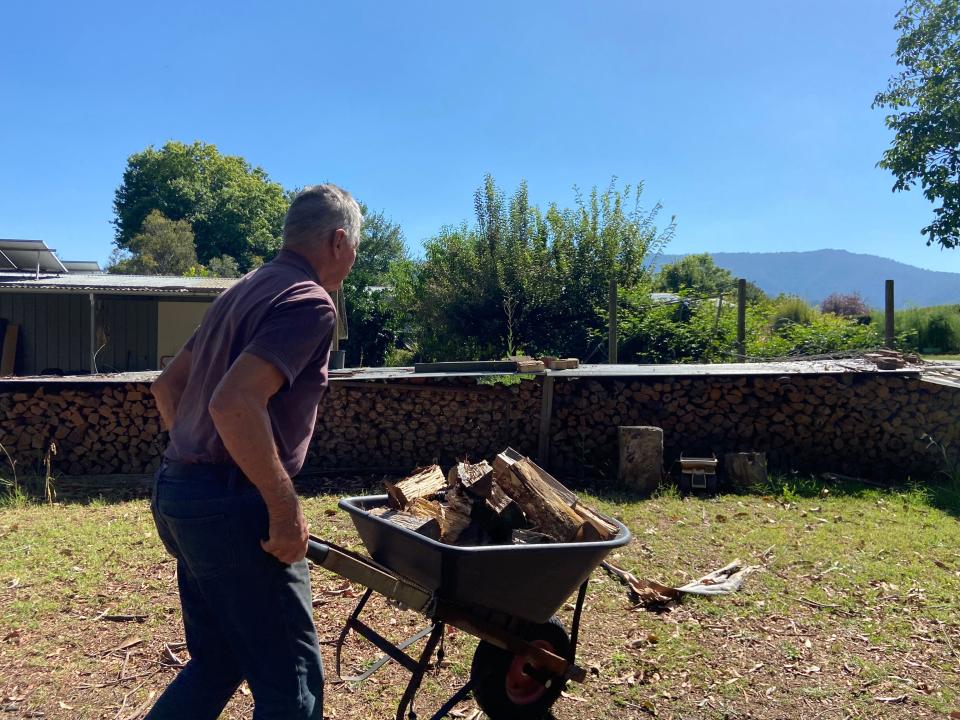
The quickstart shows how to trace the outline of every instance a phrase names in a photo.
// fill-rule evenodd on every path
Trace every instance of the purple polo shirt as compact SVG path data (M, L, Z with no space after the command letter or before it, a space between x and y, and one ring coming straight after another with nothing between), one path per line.
M251 353L273 364L284 376L285 384L267 403L275 440L283 466L292 477L302 468L315 425L318 405L327 387L329 353L336 322L336 311L331 297L320 285L312 267L301 255L282 249L275 259L246 276L218 297L207 312L200 326L184 347L192 352L190 374L180 402L165 459L185 463L233 464L208 412L208 405L219 382L242 352Z

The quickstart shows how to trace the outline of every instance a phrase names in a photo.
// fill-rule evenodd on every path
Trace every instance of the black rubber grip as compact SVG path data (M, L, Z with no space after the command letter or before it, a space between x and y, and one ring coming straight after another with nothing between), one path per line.
M329 546L316 540L310 539L308 542L308 547L306 555L311 561L318 565L322 565L326 558L330 550Z

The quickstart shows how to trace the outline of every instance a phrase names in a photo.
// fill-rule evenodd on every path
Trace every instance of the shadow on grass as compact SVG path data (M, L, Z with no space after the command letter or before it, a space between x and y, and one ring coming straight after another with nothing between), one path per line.
M61 476L52 480L54 502L63 504L120 503L150 499L154 477L149 474L122 475ZM344 473L332 471L328 473L305 473L295 477L294 484L300 496L309 498L326 495L346 496L382 493L384 480L397 478L391 475L377 474ZM39 476L19 477L15 486L11 484L0 488L0 509L26 504L42 504L47 502L45 479Z
M904 483L884 483L829 473L818 475L791 472L772 474L765 485L747 488L722 485L720 493L714 495L681 492L673 478L662 484L653 498L664 494L705 498L726 496L753 497L771 497L788 501L796 499L811 499L825 496L859 498L888 494L910 494L925 503L954 517L960 518L960 483L938 476L921 479L914 479ZM634 492L617 487L616 483L600 478L559 478L574 492L585 492L603 501L620 504L642 501L644 497Z
M814 475L798 473L772 474L767 483L761 487L747 488L722 487L721 496L761 497L768 496L786 500L821 497L826 493L834 497L860 498L880 494L913 494L931 506L960 519L960 483L937 477L900 484L887 484L832 474ZM118 503L149 499L152 490L153 476L143 475L64 476L52 480L55 502L67 504ZM400 479L396 475L381 473L345 472L335 470L321 473L313 472L300 474L293 483L301 497L333 496L340 497L383 493L384 481ZM603 501L621 504L642 501L644 497L619 487L611 481L599 478L574 478L560 477L561 481L575 492L589 494ZM0 509L27 503L47 503L46 488L42 477L19 478L15 492L11 486L0 487ZM659 488L658 493L681 494L672 480Z

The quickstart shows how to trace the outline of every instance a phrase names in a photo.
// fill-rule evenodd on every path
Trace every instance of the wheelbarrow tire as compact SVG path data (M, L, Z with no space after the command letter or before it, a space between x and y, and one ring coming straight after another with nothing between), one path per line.
M550 678L545 685L524 673L522 660L512 653L481 640L474 655L471 668L471 679L475 682L474 695L477 704L491 720L534 720L543 716L560 696L566 685L566 680L556 676ZM552 618L548 623L529 625L522 635L526 640L563 657L567 656L570 644L569 635L558 618Z

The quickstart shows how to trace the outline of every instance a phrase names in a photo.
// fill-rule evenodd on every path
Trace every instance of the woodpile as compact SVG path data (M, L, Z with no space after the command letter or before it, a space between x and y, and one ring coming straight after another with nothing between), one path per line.
M723 457L727 453L765 452L768 468L825 471L878 479L928 476L941 460L922 434L960 448L960 391L893 372L709 377L552 377L552 402L546 425L547 452L536 456L537 462L561 477L616 477L619 426L646 425L663 428L664 470L668 472L680 454ZM536 376L511 385L481 385L472 378L422 378L388 381L334 380L322 407L304 469L397 470L438 463L447 470L465 457L490 459L491 468L499 451L509 444L528 455L538 454L544 376ZM36 470L52 440L59 446L54 473L77 475L152 472L167 442L146 383L107 379L97 383L49 379L42 382L12 381L0 382L0 441L24 475ZM506 499L492 492L490 502Z
M307 467L376 468L385 472L403 471L435 462L447 469L463 457L492 458L504 447L513 443L529 452L536 446L537 428L535 420L540 413L540 385L534 378L510 385L480 385L475 378L452 377L435 379L413 378L395 382L333 381L323 403L307 458Z
M157 466L166 444L166 433L161 430L159 414L145 383L57 387L53 392L43 387L0 395L0 443L17 461L17 471L24 474L35 471L52 442L59 448L53 467L56 472L74 475L87 474L119 474L151 472Z
M668 471L681 454L705 456L744 452L763 452L770 468L841 472L862 477L897 478L929 476L939 461L921 436L925 433L955 446L960 440L960 425L954 421L960 408L960 390L921 382L918 377L878 373L839 374L721 377L655 377L556 381L550 435L550 469L563 474L613 474L610 459L616 457L619 426L648 425L663 429L665 467Z
M386 483L390 507L374 509L373 514L407 529L445 543L469 546L512 543L575 542L609 540L619 532L616 524L580 502L574 494L529 459L509 448L497 455L492 466L485 461L474 464L459 462L444 475L439 465L422 468L398 483ZM437 479L446 477L443 488L438 487Z

